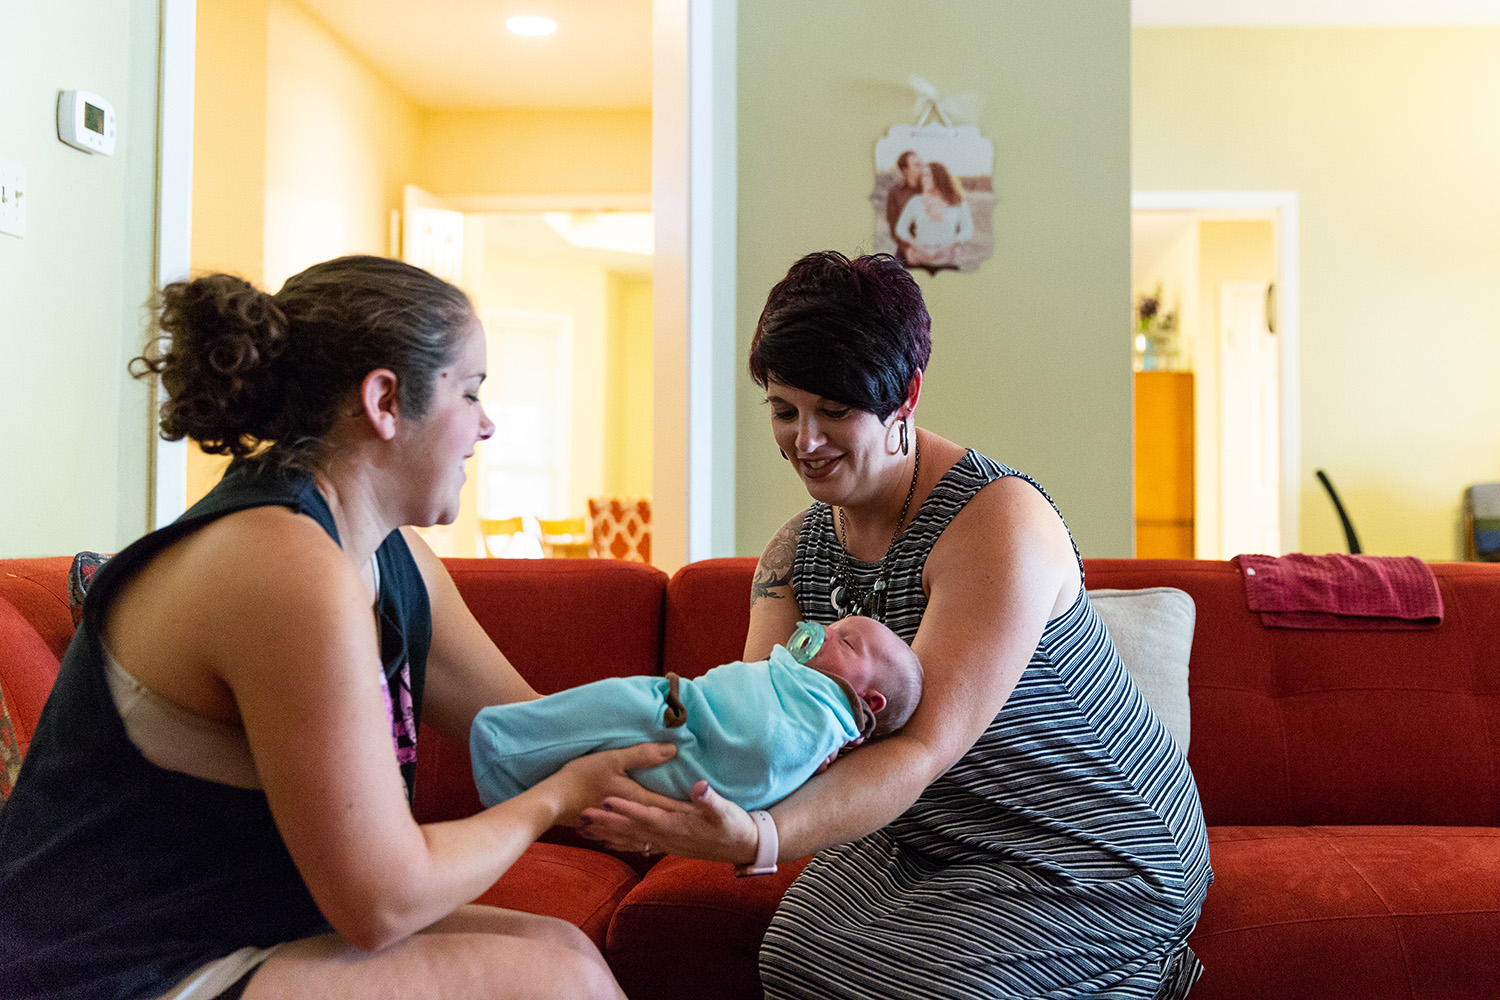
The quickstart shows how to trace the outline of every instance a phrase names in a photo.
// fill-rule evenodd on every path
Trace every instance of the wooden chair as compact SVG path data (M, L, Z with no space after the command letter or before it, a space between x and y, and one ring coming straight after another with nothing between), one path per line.
M587 532L584 517L550 519L539 518L540 539L545 556L549 558L586 558L589 554L590 540Z
M491 557L514 558L536 558L542 555L537 534L531 530L526 515L495 519L479 518L479 527L486 555Z

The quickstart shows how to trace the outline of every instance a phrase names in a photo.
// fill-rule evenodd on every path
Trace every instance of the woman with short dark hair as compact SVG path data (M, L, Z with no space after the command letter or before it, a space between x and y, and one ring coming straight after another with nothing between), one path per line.
M346 257L307 268L271 296L228 274L169 284L158 303L162 338L135 365L166 388L161 433L235 458L219 485L174 523L133 543L98 570L0 827L0 993L10 1000L65 996L73 1000L229 1000L240 997L619 998L622 994L593 944L569 923L512 911L470 906L543 831L610 793L650 797L624 773L668 759L672 749L652 744L581 758L518 796L466 819L419 826L411 812L419 721L464 744L479 707L538 697L475 622L440 560L405 526L452 522L468 456L494 430L479 401L486 338L465 294L424 271L383 257Z
M814 501L771 539L756 569L745 657L761 656L797 618L825 623L855 613L879 618L910 643L926 668L924 698L903 732L845 756L762 817L753 818L702 787L690 807L661 810L617 799L583 813L593 836L620 846L648 841L670 853L742 864L818 854L788 890L764 938L759 965L768 998L1182 997L1200 970L1186 943L1212 876L1199 801L1184 756L1130 678L1083 588L1081 561L1057 509L1038 485L1020 473L914 425L930 348L928 315L913 278L893 258L818 253L800 259L771 291L751 345L750 373L766 390L773 438Z

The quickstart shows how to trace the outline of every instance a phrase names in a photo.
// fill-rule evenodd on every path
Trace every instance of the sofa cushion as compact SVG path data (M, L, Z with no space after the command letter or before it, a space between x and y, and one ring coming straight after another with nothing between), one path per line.
M59 661L74 633L74 624L69 610L68 591L69 556L5 559L0 570L0 599L9 602L32 626Z
M746 878L735 878L730 864L665 857L625 897L616 910L607 938L605 954L624 992L634 1000L760 1000L762 994L757 965L759 944L784 891L808 863L809 858L782 864L776 874ZM713 975L700 975L697 970L713 970Z
M544 694L607 677L659 673L661 660L662 612L667 576L660 570L644 564L609 560L567 560L444 559L458 589L481 626L527 682ZM473 781L467 741L450 741L424 725L420 728L414 812L421 823L468 817L482 809Z
M1189 664L1195 621L1195 607L1190 595L1174 587L1155 587L1136 590L1102 589L1088 591L1090 602L1104 623L1126 667L1147 700L1185 754L1189 750L1190 726L1189 697Z
M1344 824L1500 825L1500 674L1494 667L1496 637L1500 637L1500 565L1467 563L1432 563L1446 613L1439 629L1389 632L1267 629L1248 605L1242 577L1230 563L1208 560L1085 560L1090 586L1124 588L1170 584L1189 592L1197 607L1190 682L1194 737L1189 758L1209 825Z
M445 563L471 611L498 647L531 685L544 694L607 677L660 673L661 665L662 610L667 577L661 570L643 564L609 560L537 560L447 559Z
M493 886L477 899L478 903L558 918L579 926L602 951L611 918L618 904L638 881L635 871L618 859L595 851L546 843L532 844Z
M6 600L0 600L0 687L9 711L16 746L22 757L28 748L44 705L59 672L59 660L26 618Z
M1210 827L1209 838L1216 878L1190 943L1207 971L1193 991L1193 1000L1273 996L1281 1000L1319 1000L1326 997L1492 999L1500 992L1500 832L1491 828L1370 826L1319 826L1311 827Z
M717 665L742 658L750 618L750 586L757 560L749 557L730 557L697 561L680 568L667 583L663 661L663 671L694 679Z

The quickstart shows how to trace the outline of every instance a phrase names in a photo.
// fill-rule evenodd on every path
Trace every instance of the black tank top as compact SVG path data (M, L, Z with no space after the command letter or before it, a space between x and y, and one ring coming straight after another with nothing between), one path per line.
M79 1000L129 1000L159 996L199 965L247 946L264 946L330 932L278 833L263 792L224 785L158 767L145 759L129 738L107 688L100 632L109 603L122 582L160 550L220 516L259 506L283 506L312 517L337 541L332 513L308 474L237 461L213 490L175 522L136 541L98 570L11 796L0 810L0 996L10 1000L65 996ZM430 604L418 569L399 531L391 533L379 548L381 651L396 746L410 801L415 774L416 736L431 629ZM211 627L212 623L184 622L181 627Z

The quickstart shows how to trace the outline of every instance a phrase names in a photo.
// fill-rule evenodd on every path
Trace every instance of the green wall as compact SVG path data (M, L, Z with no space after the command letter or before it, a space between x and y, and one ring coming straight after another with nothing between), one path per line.
M155 204L157 67L159 47L158 0L0 0L0 156L26 167L26 236L0 235L0 431L0 557L68 554L83 549L113 550L147 528L149 425L147 388L126 376L126 363L144 346L145 303L152 285ZM79 151L58 141L55 116L58 93L70 89L89 89L112 103L118 117L117 147L111 158Z
M1135 188L1145 190L1292 190L1300 196L1301 551L1344 551L1344 534L1312 471L1328 470L1368 552L1440 560L1460 557L1460 497L1466 484L1500 479L1500 191L1500 28L1136 29L1134 37L1133 159Z
M934 353L918 414L918 424L1032 474L1054 495L1086 556L1128 556L1132 553L1131 384L1129 344L1130 26L1127 0L1068 3L967 0L927 8L881 0L759 0L738 5L738 142L736 552L752 556L808 498L773 445L761 392L743 371L750 338L766 293L798 256L822 248L854 254L872 247L873 144L893 125L912 123L911 72L926 78L945 96L974 95L981 133L995 144L995 254L975 273L919 276L933 319Z

